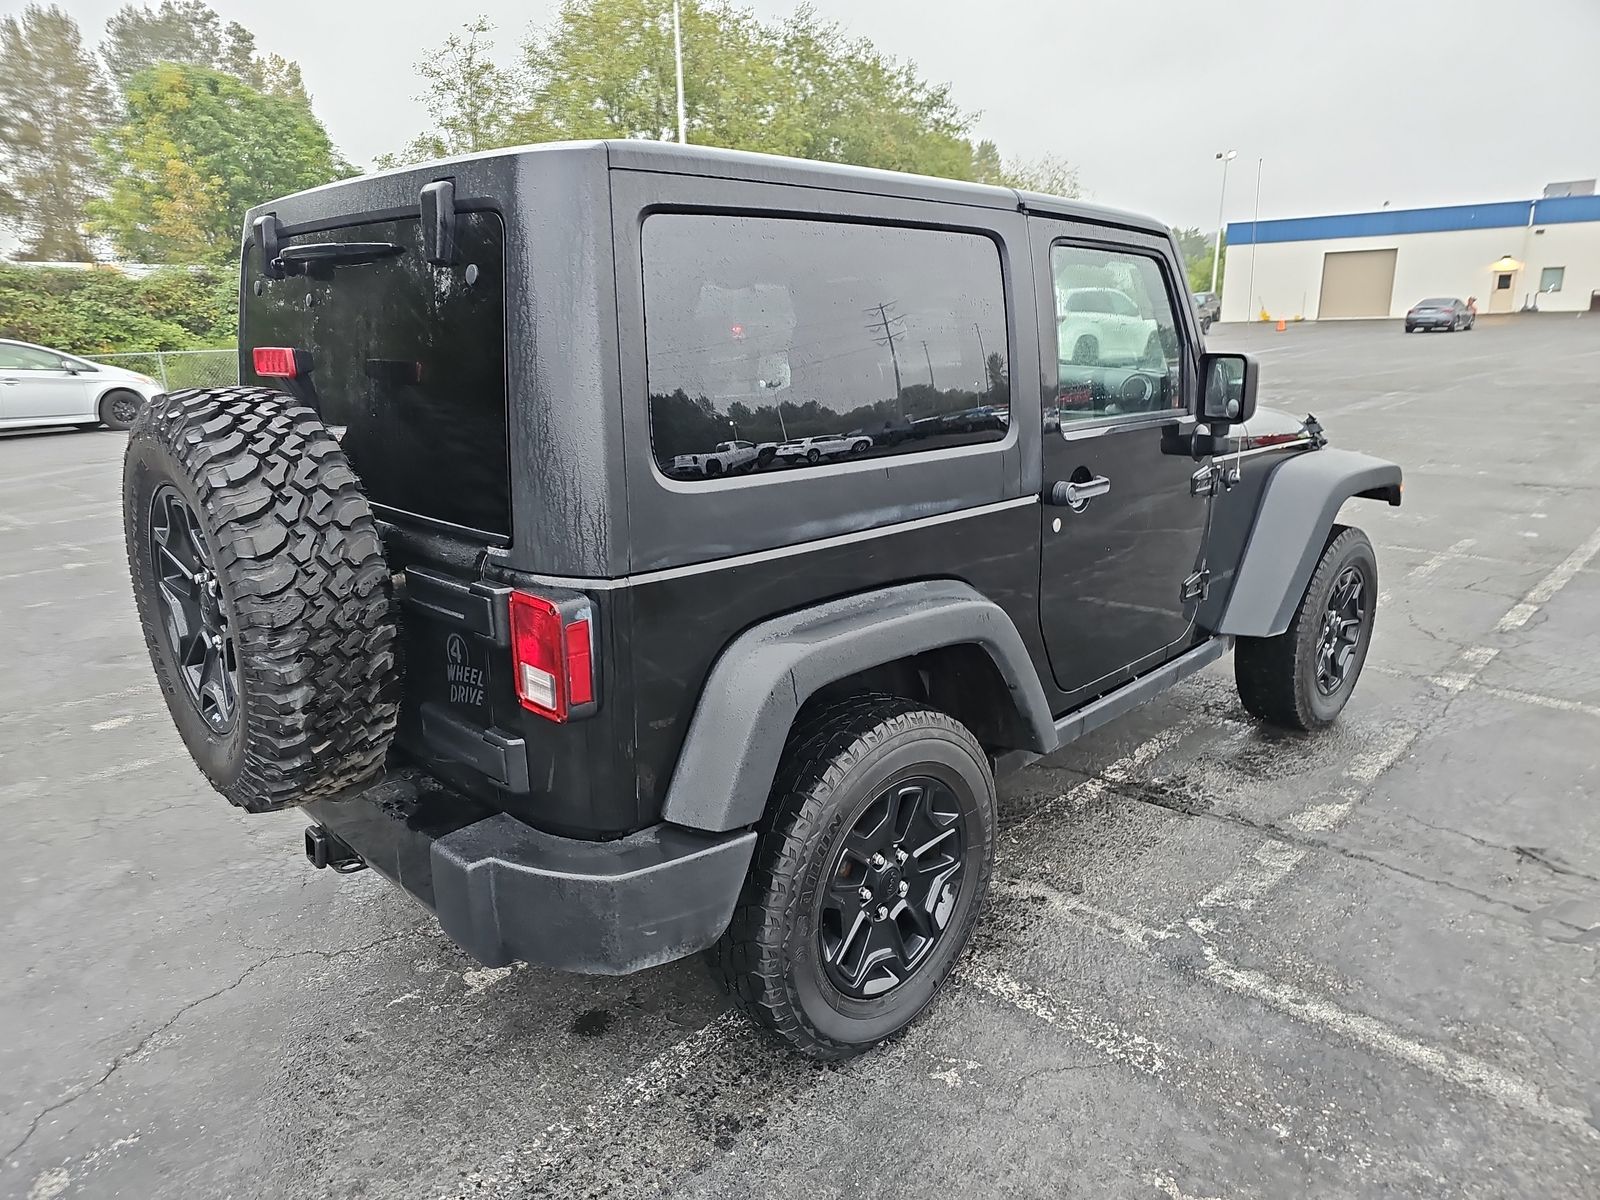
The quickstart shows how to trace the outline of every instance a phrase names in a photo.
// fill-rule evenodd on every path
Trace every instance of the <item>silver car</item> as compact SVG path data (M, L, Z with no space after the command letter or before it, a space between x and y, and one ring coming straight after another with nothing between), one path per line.
M142 404L163 390L159 381L135 372L89 361L36 345L0 338L0 430L46 426L75 425L86 428L101 425L120 430L128 429Z

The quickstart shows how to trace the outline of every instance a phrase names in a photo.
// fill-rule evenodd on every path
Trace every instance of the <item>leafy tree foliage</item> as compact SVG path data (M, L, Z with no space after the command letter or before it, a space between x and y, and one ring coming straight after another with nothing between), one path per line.
M101 54L120 91L126 93L134 77L159 62L207 67L228 73L254 89L309 104L299 66L275 54L258 55L254 34L237 22L222 23L217 13L201 0L163 0L157 9L131 3L125 5L109 19Z
M899 62L803 6L784 22L765 23L730 0L684 0L682 11L687 137L695 143L1076 193L1076 173L1062 159L1004 163L992 141L973 145L968 135L975 116L959 108L948 85L929 83L909 63ZM489 23L476 20L418 66L433 126L386 164L533 141L598 138L676 139L676 92L671 5L663 0L565 0L551 24L530 36L514 69L495 65Z
M190 270L173 267L137 279L108 266L77 270L0 266L0 337L20 339L79 354L214 347L232 344L237 336L237 275L232 270Z
M21 230L24 257L48 260L86 260L93 257L81 231L87 202L94 191L97 163L93 147L94 132L104 124L109 112L109 93L94 57L83 48L76 23L59 7L29 4L19 16L0 17L0 214Z
M107 133L98 143L108 194L90 205L93 230L110 238L122 254L143 262L223 261L236 253L244 210L257 201L315 186L352 173L333 147L324 128L300 100L259 92L227 74L205 67L162 62L127 82L125 120Z
M380 156L377 165L383 167L479 151L509 144L512 120L520 103L520 90L513 76L495 63L492 53L494 24L480 16L457 34L450 35L441 49L415 65L426 86L422 99L427 103L433 128L410 142L399 154Z
M1227 250L1225 234L1223 238L1221 259L1217 266L1216 287L1212 283L1215 235L1205 233L1198 228L1174 228L1173 232L1185 261L1191 291L1221 291L1222 270L1225 266Z

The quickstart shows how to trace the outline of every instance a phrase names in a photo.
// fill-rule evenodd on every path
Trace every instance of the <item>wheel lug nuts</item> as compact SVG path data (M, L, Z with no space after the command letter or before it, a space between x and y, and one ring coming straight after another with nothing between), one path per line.
M881 921L887 919L889 912L888 908L884 906L880 906L876 912L876 920Z
M868 887L860 887L858 894L860 899L864 902L870 902L873 898L873 893Z
M900 880L898 887L898 894L903 897L908 894L908 883L904 880Z
M870 865L875 869L880 869L885 865L886 861L884 857L881 853L874 853L870 860Z
M909 856L903 848L897 847L895 850L895 857L898 863L903 864L907 861Z

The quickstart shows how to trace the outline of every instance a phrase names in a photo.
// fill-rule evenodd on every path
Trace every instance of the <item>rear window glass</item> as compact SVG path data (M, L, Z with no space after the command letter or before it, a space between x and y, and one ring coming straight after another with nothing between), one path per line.
M1423 300L1419 303L1418 307L1441 307L1446 308L1454 306L1455 300L1448 298L1432 298Z
M385 509L503 538L510 533L507 416L504 340L504 235L500 216L486 211L459 214L459 258L452 266L435 266L424 260L417 218L361 224L287 239L285 246L334 242L394 243L400 254L274 279L263 277L259 255L252 247L247 259L241 342L245 381L280 388L284 382L252 375L250 350L259 346L287 346L311 352L311 378L321 415L340 439L371 501Z
M677 479L711 480L980 443L1004 438L1011 418L1003 278L998 246L983 235L894 226L705 214L655 214L643 226L643 251L651 441L658 468Z

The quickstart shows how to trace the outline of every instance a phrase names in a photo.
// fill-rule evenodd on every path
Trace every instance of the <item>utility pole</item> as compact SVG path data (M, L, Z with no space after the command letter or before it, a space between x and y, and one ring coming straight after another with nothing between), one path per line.
M922 340L921 345L924 350L925 360L927 364L929 380L929 385L931 389L937 390L932 366L928 348L928 344L926 340Z
M876 334L875 344L889 348L895 383L895 395L898 417L904 418L902 386L896 346L896 340L905 336L904 330L895 327L905 321L904 315L890 315L887 310L895 305L896 301L887 301L868 308L864 312L878 314L878 319L868 324L867 330Z
M979 324L975 321L974 328L980 348L981 370L981 379L979 385L979 393L985 390L985 386L989 383L987 356Z
M677 137L678 144L686 144L686 115L684 93L684 80L681 26L681 0L674 0L673 9L673 27L676 79Z

